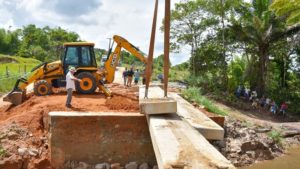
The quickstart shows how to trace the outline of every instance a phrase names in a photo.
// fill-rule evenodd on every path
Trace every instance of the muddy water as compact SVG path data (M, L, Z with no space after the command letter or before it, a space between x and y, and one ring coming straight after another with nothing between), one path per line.
M292 148L287 151L286 155L280 157L273 160L270 160L258 163L248 167L243 167L238 169L299 169L300 167L300 147L296 147L298 148Z

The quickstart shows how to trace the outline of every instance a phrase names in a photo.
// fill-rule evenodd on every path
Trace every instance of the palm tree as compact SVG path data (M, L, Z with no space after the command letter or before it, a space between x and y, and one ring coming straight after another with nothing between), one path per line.
M259 95L263 95L265 91L265 85L268 67L269 55L270 45L278 40L296 33L300 30L300 25L288 28L285 24L283 18L277 18L273 12L269 10L269 6L273 0L253 0L250 7L243 7L243 12L239 20L235 20L231 26L232 31L235 32L237 40L250 44L254 44L256 47L259 65L259 69L257 80L256 88Z

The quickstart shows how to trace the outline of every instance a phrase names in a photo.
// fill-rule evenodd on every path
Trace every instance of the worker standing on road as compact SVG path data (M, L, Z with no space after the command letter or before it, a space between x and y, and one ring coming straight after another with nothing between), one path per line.
M134 74L134 78L135 76L134 81L135 85L137 85L139 81L140 77L140 74L139 69L136 69L135 73Z
M124 81L124 86L126 86L127 78L127 67L125 67L125 69L122 74Z
M133 67L132 66L128 72L127 70L127 86L130 87L131 87L133 75L134 75Z
M72 107L71 103L73 90L75 90L75 81L81 82L81 80L75 77L74 74L76 71L77 70L73 67L69 67L69 71L66 76L66 83L67 95L66 106L67 108L71 108Z

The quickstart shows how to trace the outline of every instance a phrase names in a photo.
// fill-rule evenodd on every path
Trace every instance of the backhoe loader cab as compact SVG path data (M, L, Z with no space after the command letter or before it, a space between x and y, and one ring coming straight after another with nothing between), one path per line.
M61 59L61 62L63 66L64 72L66 74L69 66L73 66L76 68L97 68L97 65L94 52L94 43L82 42L74 42L70 43L64 43L64 52Z

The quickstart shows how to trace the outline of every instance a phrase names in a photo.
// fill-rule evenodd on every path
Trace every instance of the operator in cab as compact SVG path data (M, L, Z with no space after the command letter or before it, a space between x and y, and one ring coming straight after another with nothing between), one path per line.
M75 81L81 82L81 80L75 77L74 74L76 71L75 67L69 67L69 71L66 76L66 87L67 93L66 106L67 108L71 108L72 107L71 103L72 99L72 94L74 89L75 91Z

